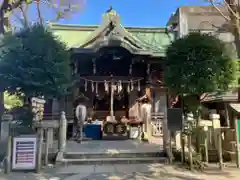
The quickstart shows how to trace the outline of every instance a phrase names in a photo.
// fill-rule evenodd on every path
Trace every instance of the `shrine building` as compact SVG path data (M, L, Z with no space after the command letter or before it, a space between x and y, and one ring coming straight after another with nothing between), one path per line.
M60 103L62 103L69 121L72 121L73 115L74 102L80 95L84 95L87 99L88 113L93 118L100 120L113 113L116 118L125 117L129 118L129 112L138 98L146 94L151 98L152 108L152 112L163 115L167 113L168 99L167 90L164 86L163 81L163 69L162 62L165 57L165 51L167 47L174 38L174 34L166 33L165 27L125 27L121 22L121 16L111 8L103 14L101 25L75 25L49 24L51 31L62 41L67 45L71 54L71 64L74 88L73 92L62 101L58 102L56 99L48 101L45 109L46 114L59 114ZM112 98L110 96L113 87Z

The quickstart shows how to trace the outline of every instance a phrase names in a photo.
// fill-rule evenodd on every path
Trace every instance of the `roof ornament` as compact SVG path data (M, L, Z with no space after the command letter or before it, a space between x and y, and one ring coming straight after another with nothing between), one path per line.
M110 21L115 23L119 23L120 21L120 17L115 10L114 11L112 6L111 4L109 8L103 16L103 22L110 22Z
M113 8L111 4L109 8L106 12L106 13L110 13L113 9Z

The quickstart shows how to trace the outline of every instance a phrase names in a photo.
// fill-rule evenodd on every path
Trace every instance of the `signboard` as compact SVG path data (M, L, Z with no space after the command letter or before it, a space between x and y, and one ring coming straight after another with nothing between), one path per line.
M36 168L36 160L37 142L37 138L35 137L24 137L19 136L21 137L14 137L13 140L13 145L12 164L12 169L17 170L32 170Z
M182 129L182 125L183 117L182 110L179 108L168 108L167 112L167 116L168 128L170 131L177 131Z

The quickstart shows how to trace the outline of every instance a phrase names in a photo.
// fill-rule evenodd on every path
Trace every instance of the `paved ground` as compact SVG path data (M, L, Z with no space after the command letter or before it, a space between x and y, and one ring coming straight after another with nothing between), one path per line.
M70 152L89 153L105 153L110 152L108 153L115 152L120 152L118 153L125 152L158 152L163 149L162 137L157 139L154 139L154 142L147 143L147 142L136 141L132 140L118 141L103 141L105 140L99 141L84 141L80 144L77 143L73 141L68 141L66 147L66 152Z
M3 174L3 172L0 172L0 180L214 180L212 179L221 180L225 180L229 179L234 180L239 180L240 174L240 169L226 169L222 171L215 169L208 170L202 173L198 172L193 172L172 166L160 164L136 164L134 165L106 165L84 166L75 166L75 165L63 167L51 167L43 169L42 173L38 174L30 173L12 173L8 175Z
M180 167L176 165L174 166L159 164L127 164L123 165L117 164L113 164L111 165L74 165L51 167L44 168L40 174L30 173L17 173L17 172L6 175L2 172L0 172L0 180L214 180L230 180L239 180L240 174L240 169L235 169L225 168L223 172L215 168L207 169L204 173L196 172L191 172ZM150 143L146 143L135 141L130 140L124 141L89 141L78 144L74 142L68 141L66 151L71 152L93 153L114 152L159 152L162 148L162 140L158 138Z

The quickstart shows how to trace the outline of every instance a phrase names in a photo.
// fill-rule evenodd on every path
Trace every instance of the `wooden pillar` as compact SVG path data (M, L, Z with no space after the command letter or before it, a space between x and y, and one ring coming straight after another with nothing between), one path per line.
M148 114L149 113L151 113L151 111L148 111L146 119L146 132L147 130L146 134L147 132L146 136L147 134L147 139L149 139L150 138L152 134L151 133L151 114ZM150 87L146 87L145 92L146 95L149 100L151 99L151 91Z
M228 104L226 103L224 103L225 115L226 124L224 124L228 127L230 127L230 120L229 115Z
M73 100L75 101L79 94L79 89L77 85L76 84L73 90Z
M75 112L76 104L75 102L79 94L79 91L78 84L74 84L76 85L74 86L72 94L73 98L73 103L72 101L73 107L73 117L72 132L72 136L75 136L76 131L77 129L76 130L77 126L77 120L75 116Z

